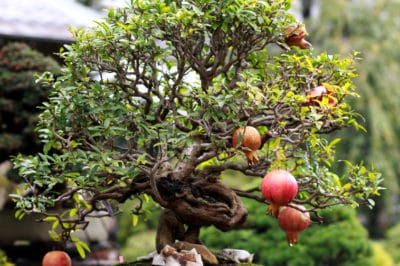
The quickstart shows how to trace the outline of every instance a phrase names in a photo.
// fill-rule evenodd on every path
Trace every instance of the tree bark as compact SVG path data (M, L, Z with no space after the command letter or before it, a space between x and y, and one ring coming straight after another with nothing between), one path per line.
M239 196L231 189L218 180L210 179L204 179L194 182L187 182L169 177L163 177L157 180L157 188L161 196L166 203L163 212L160 217L159 225L157 230L156 243L157 252L159 251L166 245L173 245L177 241L183 241L194 244L201 244L199 237L200 227L213 225L223 231L229 230L243 223L247 216L247 212ZM185 231L185 225L187 225L187 229Z

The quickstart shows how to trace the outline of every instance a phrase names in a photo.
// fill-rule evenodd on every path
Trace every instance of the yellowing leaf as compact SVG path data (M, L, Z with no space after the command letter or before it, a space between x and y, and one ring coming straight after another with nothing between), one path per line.
M286 160L286 156L285 155L284 150L281 149L276 152L276 156L279 161L282 161Z

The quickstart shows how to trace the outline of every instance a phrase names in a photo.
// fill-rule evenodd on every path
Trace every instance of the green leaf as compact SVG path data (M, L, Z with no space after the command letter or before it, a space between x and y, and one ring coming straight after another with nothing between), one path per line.
M84 259L86 258L86 252L90 252L91 251L89 246L88 245L88 244L76 237L71 237L71 240L74 244L81 258Z
M60 241L60 237L58 233L53 230L49 230L49 232L48 232L50 236L53 240L53 241L58 242Z
M110 118L107 118L104 123L104 128L107 128L105 129L109 128L110 124L110 120L111 122Z
M26 214L23 209L19 209L17 210L16 210L15 214L15 218L19 220L21 220L25 215Z
M135 214L132 214L132 224L134 227L137 226L139 220L139 216Z
M46 156L52 147L53 145L53 142L46 142L43 148L43 151Z
M78 210L77 208L74 208L69 211L69 216L72 217L73 217L77 214Z
M111 8L109 8L108 13L108 17L110 18L114 18L115 14L114 10L111 6Z
M148 194L146 193L144 193L143 196L145 200L146 203L147 201L147 204L150 200L150 198Z
M54 221L52 225L52 230L55 230L59 225L59 220L58 219Z

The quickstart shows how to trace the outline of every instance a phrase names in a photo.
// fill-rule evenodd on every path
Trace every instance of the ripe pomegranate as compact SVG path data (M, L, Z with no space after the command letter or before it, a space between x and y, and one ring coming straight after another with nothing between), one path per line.
M319 102L322 101L323 97L328 97L328 103L333 106L337 104L337 99L333 96L333 92L329 90L324 86L318 86L308 91L306 95L307 99L305 103L303 104L306 106L319 106Z
M286 34L285 43L289 46L296 46L302 49L307 49L311 47L313 45L304 39L308 34L304 25L299 25L292 27L288 27L286 30Z
M261 136L257 129L254 127L250 126L246 126L243 130L243 128L239 128L234 131L232 138L232 143L234 147L238 147L238 145L239 145L246 156L249 164L256 164L259 160L256 152L261 146Z
M267 213L275 217L278 217L279 207L288 205L294 198L297 194L298 190L298 185L296 180L290 172L282 169L273 170L265 175L262 181L261 187L261 191L265 198L269 203L269 207Z
M300 205L293 205L297 208L295 208L288 206L281 207L279 210L278 219L278 223L281 229L285 231L288 243L291 245L298 243L298 236L300 232L304 230L309 226L311 221L309 213L306 210L304 206Z
M42 266L72 266L72 263L69 255L65 252L57 250L53 250L55 251L50 251L46 253L42 260Z

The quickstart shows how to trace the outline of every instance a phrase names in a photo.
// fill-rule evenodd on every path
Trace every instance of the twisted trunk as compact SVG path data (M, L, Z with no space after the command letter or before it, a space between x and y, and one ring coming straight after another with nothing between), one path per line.
M158 178L157 184L157 188L161 196L165 203L165 209L161 215L157 232L156 245L158 252L166 245L172 245L177 241L182 241L195 244L201 244L199 237L200 227L213 225L219 229L225 231L229 230L243 223L247 216L247 212L239 196L231 189L218 180L206 179L191 183L169 177ZM185 225L187 225L187 229L185 231Z

